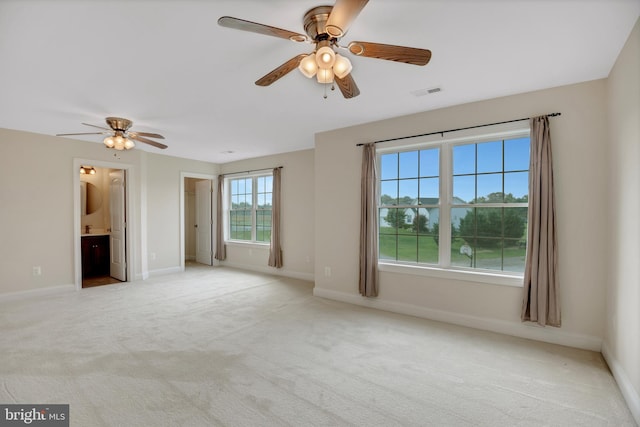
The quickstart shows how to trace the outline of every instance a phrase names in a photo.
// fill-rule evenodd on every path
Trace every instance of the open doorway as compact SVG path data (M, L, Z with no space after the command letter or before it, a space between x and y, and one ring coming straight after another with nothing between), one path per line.
M129 281L129 241L127 228L128 208L127 169L121 169L117 165L113 165L76 159L74 163L75 185L74 195L76 232L75 256L76 288L85 288Z
M212 195L213 187L213 177L208 175L190 174L185 173L182 177L182 228L182 268L194 263L213 266L213 199Z

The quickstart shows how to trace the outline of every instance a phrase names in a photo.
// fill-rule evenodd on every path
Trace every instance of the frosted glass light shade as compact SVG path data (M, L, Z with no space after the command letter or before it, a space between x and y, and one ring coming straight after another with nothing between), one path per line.
M320 69L329 69L334 65L336 55L332 48L328 46L323 46L317 50L316 55L316 60L317 64Z
M318 69L316 62L315 55L312 53L301 60L300 64L299 64L298 68L303 75L308 78L313 77L316 73Z
M322 68L318 70L317 75L317 79L318 83L323 83L325 84L332 83L334 79L334 74L332 70L330 69L322 69Z
M114 137L110 136L107 136L103 141L104 144L109 148L114 148L115 144Z
M127 150L131 149L135 147L135 143L131 140L127 138L125 138L124 143L124 148Z
M335 54L335 62L333 66L333 72L335 76L341 79L345 77L350 73L352 69L352 65L350 61L345 57L339 54Z

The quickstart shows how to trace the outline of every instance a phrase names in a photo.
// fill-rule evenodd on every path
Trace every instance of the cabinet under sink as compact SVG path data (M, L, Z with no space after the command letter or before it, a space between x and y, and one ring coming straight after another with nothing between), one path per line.
M81 236L82 276L83 279L92 277L107 276L110 274L110 250L109 235L85 235Z

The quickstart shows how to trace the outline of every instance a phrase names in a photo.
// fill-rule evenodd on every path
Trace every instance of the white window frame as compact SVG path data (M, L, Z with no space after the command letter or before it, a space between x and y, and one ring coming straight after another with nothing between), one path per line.
M450 211L453 206L458 207L452 203L453 169L452 148L457 145L494 141L498 139L502 140L530 136L530 127L527 121L484 127L404 140L402 144L387 142L377 144L376 149L378 174L380 178L380 156L384 154L439 147L440 160L439 241L447 243L439 245L439 265L434 265L379 259L378 264L380 271L457 280L519 287L523 287L523 275L518 273L451 266L450 253L451 240ZM378 191L380 191L380 179L378 179Z
M273 177L273 172L257 172L255 173L245 173L236 175L232 174L224 177L224 184L226 197L224 199L224 223L225 243L241 245L249 245L262 247L271 245L269 241L257 241L257 212L264 209L258 209L258 187L257 183L259 178L268 177ZM231 223L230 216L232 204L232 198L231 183L233 180L246 179L252 179L252 184L251 235L251 240L231 239Z

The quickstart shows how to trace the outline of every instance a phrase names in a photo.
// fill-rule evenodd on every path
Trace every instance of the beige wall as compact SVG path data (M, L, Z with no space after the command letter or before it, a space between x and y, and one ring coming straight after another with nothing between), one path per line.
M131 200L129 224L131 229L133 278L138 280L150 273L180 269L180 172L189 172L217 175L219 166L208 163L182 159L136 150L115 154L99 144L0 128L0 215L2 243L0 247L0 294L66 286L75 284L74 254L76 233L74 222L74 175L79 174L74 165L74 158L129 168ZM42 275L35 277L32 273L35 266L41 266ZM157 253L154 261L148 261L150 251Z
M323 296L513 334L599 350L604 330L604 305L607 257L607 198L606 169L608 154L606 143L605 81L600 80L585 83L458 106L316 134L316 273L315 294ZM387 272L381 272L381 292L376 300L366 300L358 296L359 184L361 153L358 143L539 115L560 111L563 116L551 119L556 190L561 294L563 328L540 328L522 324L519 318L522 288ZM330 276L325 273L325 267L330 268Z
M315 218L314 205L314 150L303 150L288 153L229 163L222 165L222 173L229 173L270 168L282 165L282 228L283 268L276 273L295 277L312 280L314 271L314 222ZM274 268L267 267L268 255L268 247L260 247L237 244L228 244L227 249L227 259L224 264L232 266L238 266L262 271L277 272Z
M640 205L640 19L636 24L607 81L610 161L609 166L609 202L611 217L609 222L610 240L608 286L606 309L606 326L603 352L637 420L640 425L640 223L639 219Z

